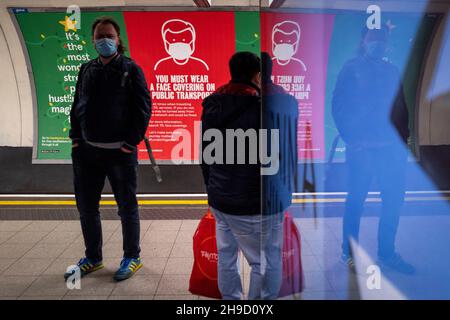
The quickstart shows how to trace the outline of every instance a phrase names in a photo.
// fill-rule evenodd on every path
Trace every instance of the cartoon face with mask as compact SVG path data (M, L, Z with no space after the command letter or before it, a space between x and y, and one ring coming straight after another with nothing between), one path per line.
M287 65L292 62L301 64L302 68L306 71L306 67L304 63L299 59L294 57L297 52L300 40L300 34L301 32L299 24L293 21L286 20L279 23L275 24L272 30L272 46L273 58L279 65L283 66Z
M172 19L167 21L162 25L161 32L165 50L169 55L169 56L158 61L155 65L154 70L157 70L160 64L167 60L171 60L178 65L185 65L191 60L201 62L208 71L209 69L208 65L202 60L193 56L195 49L196 34L194 26L190 23L179 19Z

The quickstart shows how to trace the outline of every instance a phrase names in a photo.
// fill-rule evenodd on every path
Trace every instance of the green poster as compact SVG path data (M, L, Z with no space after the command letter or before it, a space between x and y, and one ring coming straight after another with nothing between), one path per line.
M235 12L235 23L236 51L249 51L254 53L260 56L260 19L259 12Z
M36 93L37 111L35 122L35 144L38 160L63 160L70 159L71 144L68 134L70 127L69 116L77 79L78 72L81 64L98 56L92 44L91 25L96 18L106 15L114 17L121 27L121 37L126 47L128 44L123 16L121 12L86 12L81 14L81 24L72 19L64 12L57 12L47 13L35 12L29 13L26 12L15 14L21 30L32 68Z

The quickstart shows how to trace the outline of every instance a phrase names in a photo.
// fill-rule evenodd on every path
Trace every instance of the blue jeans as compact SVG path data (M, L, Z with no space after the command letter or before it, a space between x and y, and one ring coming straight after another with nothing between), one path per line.
M216 220L216 236L218 251L218 286L224 300L237 300L242 298L242 286L238 263L238 249L241 249L251 268L250 283L248 294L248 299L276 299L279 293L282 277L282 256L283 234L283 214L267 215L233 215L221 212L215 208L211 208Z
M92 146L82 141L79 146L72 149L72 155L75 193L77 206L80 216L80 221L86 249L86 257L93 261L102 261L102 229L99 208L99 204L106 176L110 182L118 208L118 213L121 219L122 227L124 258L139 258L140 250L140 222L136 195L137 179L137 151L128 154L118 149L103 149Z

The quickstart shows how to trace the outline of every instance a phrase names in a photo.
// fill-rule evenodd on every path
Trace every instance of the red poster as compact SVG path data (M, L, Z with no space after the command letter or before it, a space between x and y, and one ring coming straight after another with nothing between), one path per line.
M228 61L235 50L234 14L230 12L124 12L131 57L143 68L152 96L152 116L147 134L149 137L156 160L198 160L198 149L200 141L199 124L202 109L201 103L204 98L229 80ZM188 142L192 147L191 151L172 155L172 151L176 145L188 138ZM148 159L143 143L139 148L139 159Z
M261 20L261 43L262 51L268 52L273 62L273 83L280 85L297 99L299 106L299 118L297 138L299 159L324 159L325 152L324 139L324 105L328 52L334 19L334 15L320 14L295 14L273 13L261 13Z

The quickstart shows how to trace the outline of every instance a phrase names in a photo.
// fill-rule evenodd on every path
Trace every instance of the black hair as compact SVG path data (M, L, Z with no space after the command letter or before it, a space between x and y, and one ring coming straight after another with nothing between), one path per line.
M365 40L364 39L368 33L378 34L382 36L387 40L389 33L389 29L387 25L383 25L379 28L381 29L370 29L366 27L368 26L363 27L361 31L361 40Z
M255 54L251 52L238 52L233 55L229 61L229 67L232 80L239 81L250 82L253 78L261 69L261 59Z
M364 43L365 38L368 33L378 34L384 37L385 41L387 41L389 36L390 31L387 25L382 25L380 29L370 29L365 26L362 29L360 35L360 41L358 50L358 54L365 54Z
M92 36L94 36L94 34L96 27L100 24L110 24L113 26L119 37L119 41L117 49L118 53L122 54L126 51L126 47L123 44L121 39L120 38L120 27L118 23L116 22L114 18L107 16L97 18L93 23L92 26Z
M272 70L273 66L272 58L270 56L267 52L261 52L262 73L262 81L263 83L267 83L271 81Z

